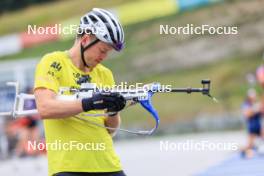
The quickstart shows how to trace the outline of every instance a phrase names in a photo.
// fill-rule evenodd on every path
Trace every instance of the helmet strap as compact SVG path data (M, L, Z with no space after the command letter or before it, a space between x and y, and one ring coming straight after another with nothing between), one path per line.
M84 57L84 53L87 49L91 47L100 41L101 40L97 39L94 40L86 46L84 48L82 44L80 44L80 48L82 63L83 61L84 66L89 68L89 66L85 61Z

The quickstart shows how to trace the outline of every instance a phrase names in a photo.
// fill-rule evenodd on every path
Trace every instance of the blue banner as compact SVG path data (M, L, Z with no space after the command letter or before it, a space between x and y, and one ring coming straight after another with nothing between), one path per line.
M201 6L208 5L210 2L210 0L177 0L180 11L194 8Z

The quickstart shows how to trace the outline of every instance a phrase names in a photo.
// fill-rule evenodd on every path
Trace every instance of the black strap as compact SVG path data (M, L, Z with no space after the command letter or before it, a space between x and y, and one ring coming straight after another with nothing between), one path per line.
M85 50L86 50L94 45L101 40L98 39L96 39L90 43L85 47L83 47L82 43L80 46L81 58L83 62L84 66L89 67L87 63L85 62L84 55Z
M126 176L126 174L121 170L122 171L112 172L104 172L106 173L102 172L93 173L85 172L61 172L54 175L55 176Z

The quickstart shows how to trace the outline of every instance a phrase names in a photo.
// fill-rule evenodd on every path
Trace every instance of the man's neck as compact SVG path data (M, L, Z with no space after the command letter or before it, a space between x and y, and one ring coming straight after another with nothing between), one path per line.
M92 68L88 68L85 66L84 65L81 58L80 53L80 51L77 51L77 49L73 47L68 51L69 55L69 56L73 64L79 69L84 72L89 72L93 69Z

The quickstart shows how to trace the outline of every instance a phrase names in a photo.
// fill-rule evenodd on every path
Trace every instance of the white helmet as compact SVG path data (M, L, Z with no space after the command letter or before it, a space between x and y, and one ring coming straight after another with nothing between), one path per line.
M94 34L99 40L107 43L111 45L115 50L120 51L124 46L124 32L122 27L116 17L112 14L106 10L98 8L94 8L89 12L82 17L81 16L80 24L80 28L84 33L88 30Z

